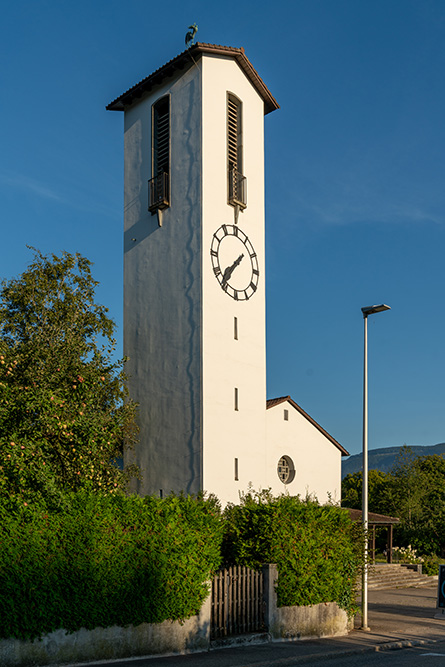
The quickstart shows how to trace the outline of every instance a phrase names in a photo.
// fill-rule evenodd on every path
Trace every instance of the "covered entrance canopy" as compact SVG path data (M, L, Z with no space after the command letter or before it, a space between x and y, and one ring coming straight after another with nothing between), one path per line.
M399 518L368 512L368 520L369 546L369 550L373 563L375 563L375 542L376 528L387 527L388 533L386 555L388 563L392 563L393 539L393 527L401 522ZM345 508L348 512L352 521L362 521L362 510Z

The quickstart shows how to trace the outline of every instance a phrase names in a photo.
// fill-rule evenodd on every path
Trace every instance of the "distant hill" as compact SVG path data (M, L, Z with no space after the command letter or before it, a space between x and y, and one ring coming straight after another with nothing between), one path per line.
M377 469L383 472L388 472L393 466L402 447L390 447L368 450L368 466L369 470L373 469ZM342 479L349 473L354 473L362 469L362 454L358 454L342 460ZM416 455L423 456L437 454L445 454L445 443L441 443L433 446L413 446L409 445L409 449Z

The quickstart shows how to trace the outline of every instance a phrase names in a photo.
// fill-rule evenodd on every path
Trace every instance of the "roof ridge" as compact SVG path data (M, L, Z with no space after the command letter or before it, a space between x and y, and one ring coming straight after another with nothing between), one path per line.
M194 53L199 57L203 54L228 55L234 58L263 100L265 114L279 108L278 104L245 54L244 47L232 47L201 42L197 43L185 50L134 85L109 104L105 109L122 111L136 100L142 97L144 93L150 91L153 87L162 83L164 79L170 76L177 70L181 70L188 64L196 63L193 57Z

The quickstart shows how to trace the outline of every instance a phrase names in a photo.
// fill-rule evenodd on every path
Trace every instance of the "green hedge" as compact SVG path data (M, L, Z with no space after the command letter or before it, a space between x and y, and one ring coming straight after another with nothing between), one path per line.
M27 506L22 502L2 499L0 506L0 638L34 639L62 627L69 631L87 628L134 625L184 619L198 612L208 593L208 583L212 574L222 563L246 565L257 569L265 562L277 563L279 575L277 590L279 606L306 605L335 601L350 613L354 612L354 589L362 542L360 528L351 524L347 512L335 506L320 506L313 501L284 496L273 498L266 494L247 494L238 506L229 505L222 516L216 498L170 496L164 499L121 495L100 496L80 492L65 496L64 506L56 512L41 506Z
M334 601L351 615L356 611L355 588L358 570L360 565L363 541L360 527L350 521L347 511L332 505L321 506L310 499L302 500L298 498L284 495L274 498L267 492L246 494L239 505L229 505L225 511L225 536L223 544L224 561L228 564L241 564L257 569L264 563L276 563L278 568L277 598L279 606L302 606Z
M65 509L51 514L42 507L29 507L12 502L0 505L0 637L35 638L59 628L75 631L82 628L135 625L144 622L158 623L168 619L184 619L198 612L208 593L208 580L221 563L222 521L217 500L176 496L159 499L151 497L141 498L134 496L101 497L78 493L69 496Z

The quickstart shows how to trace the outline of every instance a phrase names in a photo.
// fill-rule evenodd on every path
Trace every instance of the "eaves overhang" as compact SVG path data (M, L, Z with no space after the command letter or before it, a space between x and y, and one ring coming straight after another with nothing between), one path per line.
M137 101L144 95L163 83L166 79L173 76L178 72L195 64L205 54L233 58L240 67L264 101L264 113L267 114L280 107L246 56L243 48L231 47L198 42L168 62L107 105L106 110L112 110L123 111Z
M394 517L386 515L383 515L371 512L368 512L368 524L372 526L386 526L395 525L401 522L398 517ZM362 510L347 508L343 508L350 513L349 514L352 521L357 521L357 522L362 520Z

